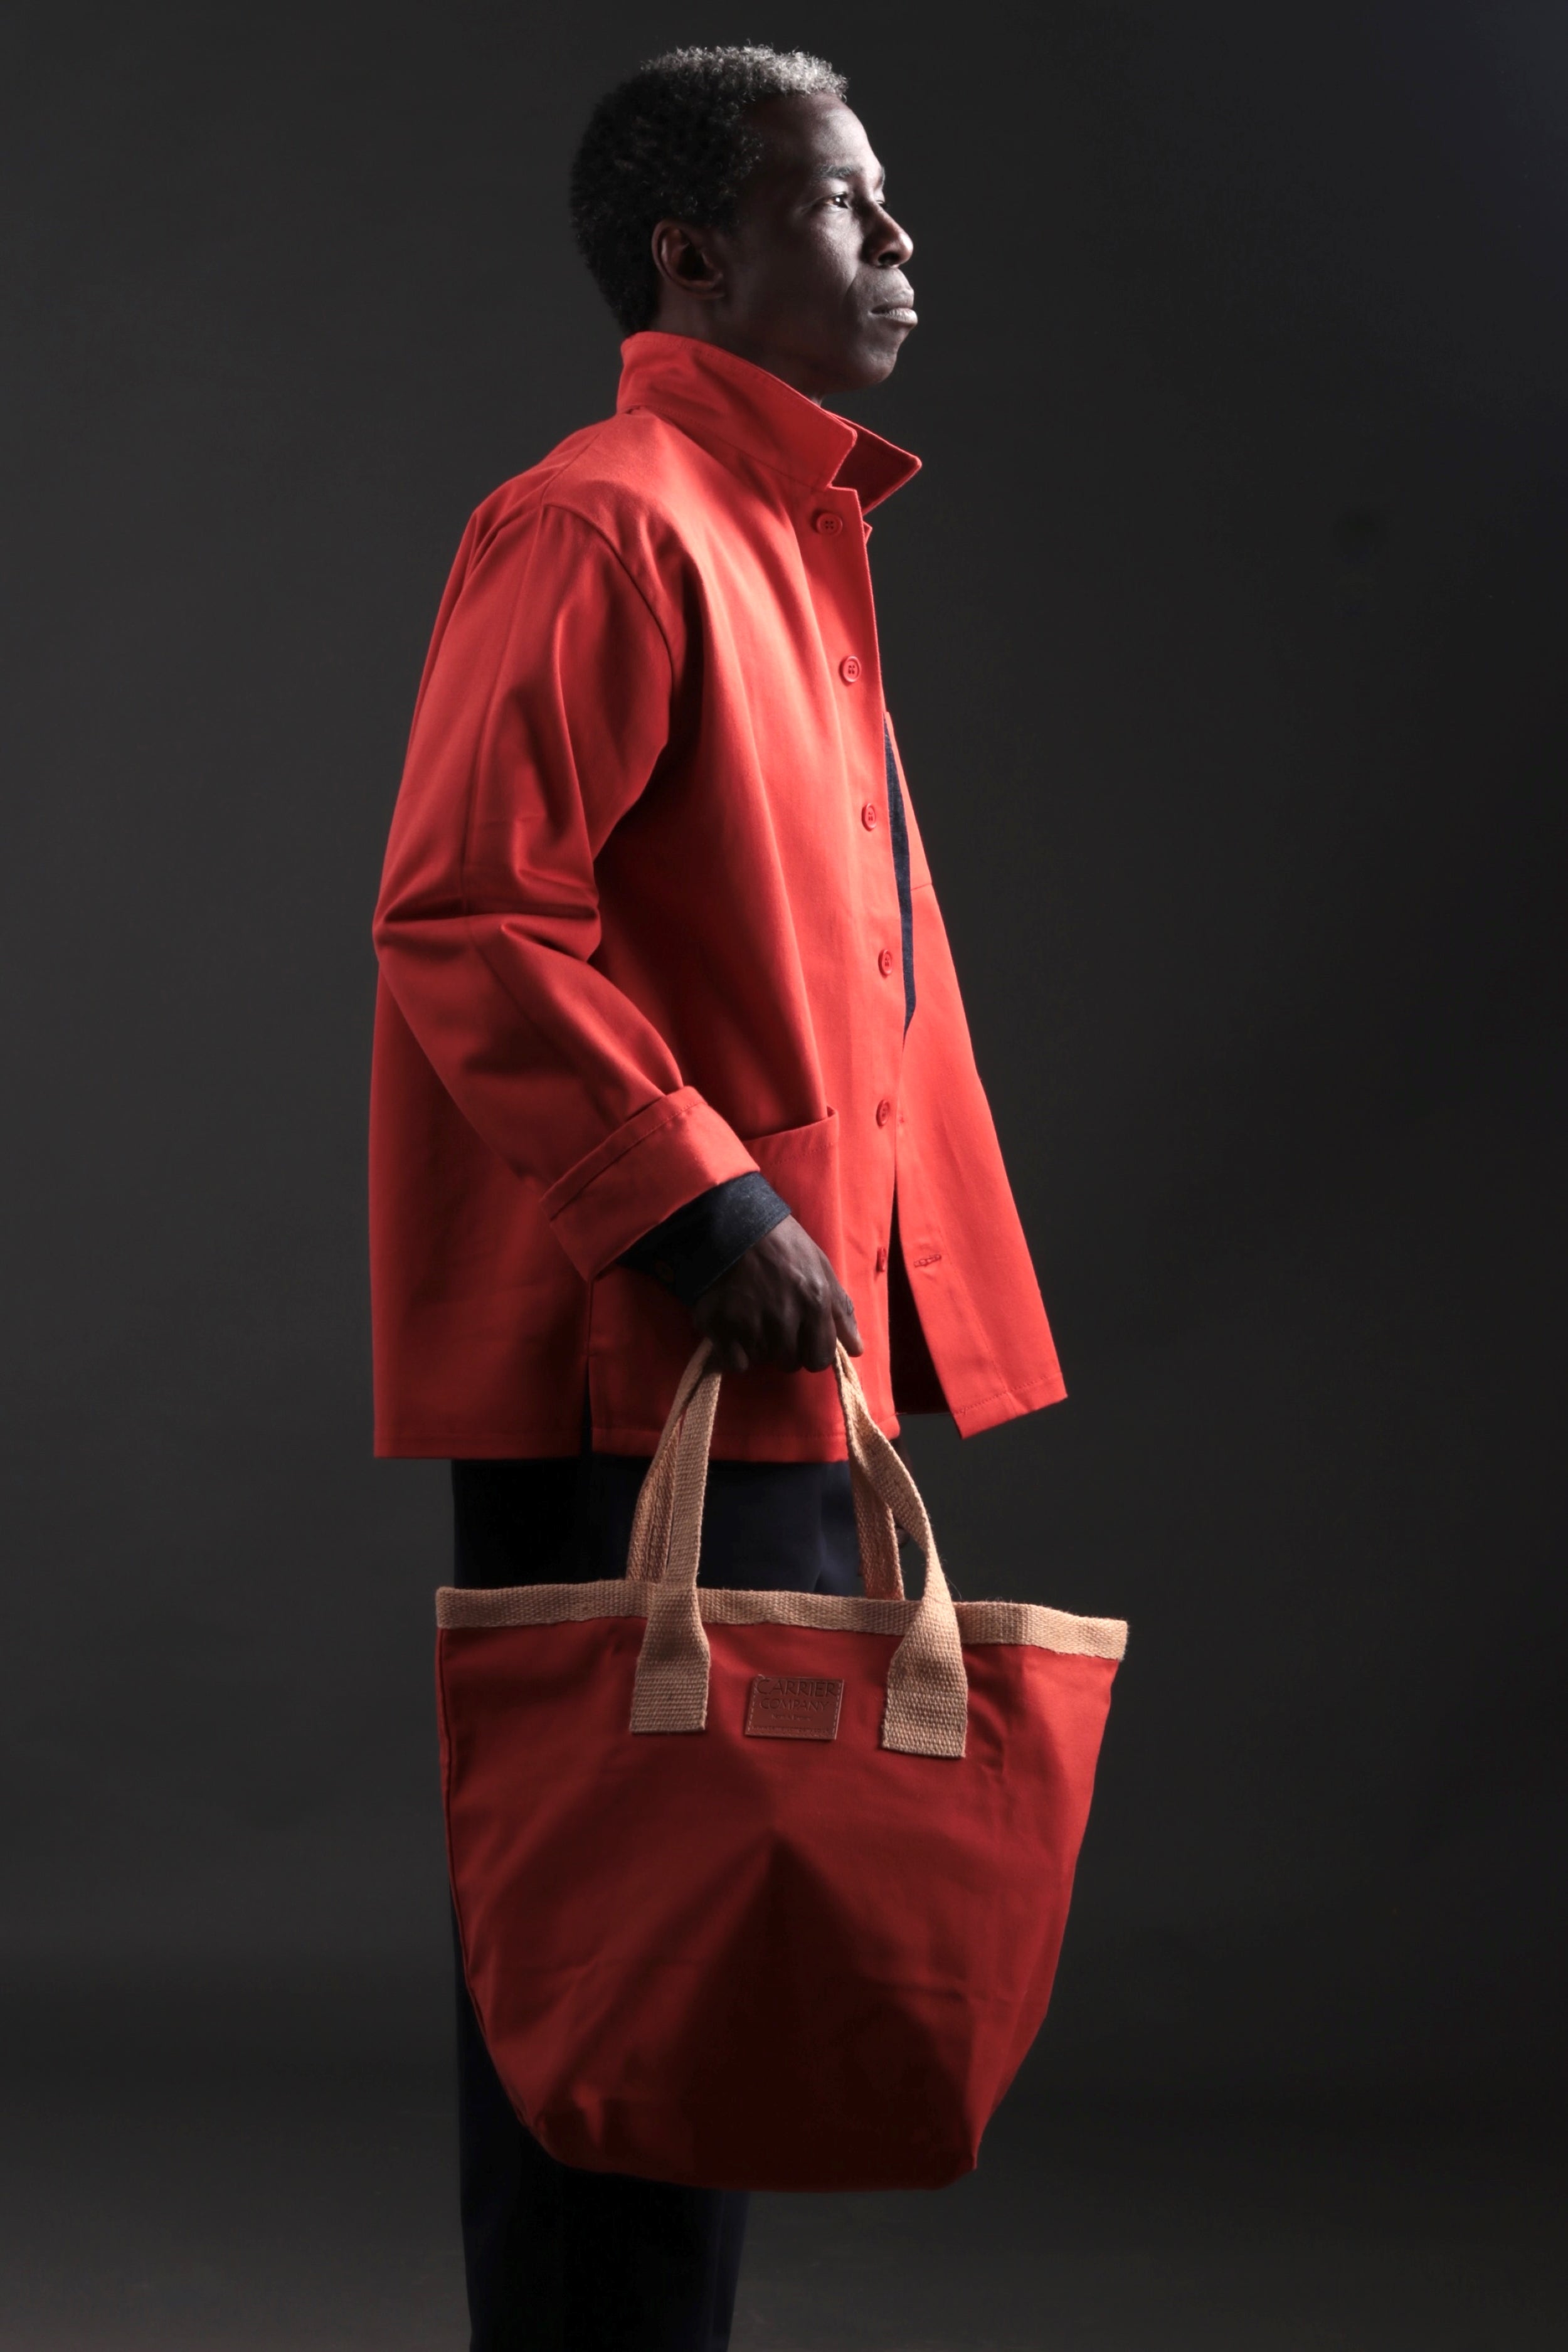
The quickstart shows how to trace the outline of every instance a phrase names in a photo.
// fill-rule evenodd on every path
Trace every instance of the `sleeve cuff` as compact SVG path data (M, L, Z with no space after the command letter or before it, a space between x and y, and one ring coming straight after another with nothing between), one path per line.
M682 1087L653 1100L578 1161L544 1193L542 1205L558 1242L585 1280L596 1278L655 1226L700 1195L734 1177L757 1172L755 1162L731 1127L693 1087Z
M689 1307L756 1244L792 1213L763 1175L754 1171L715 1185L651 1230L622 1255L621 1263L654 1277Z

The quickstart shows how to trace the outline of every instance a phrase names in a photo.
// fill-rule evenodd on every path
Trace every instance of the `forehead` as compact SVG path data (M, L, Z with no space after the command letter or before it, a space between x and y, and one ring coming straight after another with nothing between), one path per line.
M826 93L773 98L752 109L749 121L764 140L765 152L752 177L778 181L822 177L836 172L859 173L875 182L882 169L858 117L842 101Z

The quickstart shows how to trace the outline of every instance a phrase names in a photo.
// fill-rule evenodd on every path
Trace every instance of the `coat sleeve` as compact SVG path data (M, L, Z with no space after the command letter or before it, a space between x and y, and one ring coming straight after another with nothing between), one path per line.
M609 834L647 787L668 737L674 682L672 650L641 593L602 534L571 512L547 507L488 536L476 518L448 583L419 694L374 928L383 976L422 1050L469 1125L523 1179L538 1186L555 1236L581 1274L592 1280L654 1226L710 1187L756 1168L725 1120L683 1081L668 1045L643 1013L591 962L601 938L595 863Z

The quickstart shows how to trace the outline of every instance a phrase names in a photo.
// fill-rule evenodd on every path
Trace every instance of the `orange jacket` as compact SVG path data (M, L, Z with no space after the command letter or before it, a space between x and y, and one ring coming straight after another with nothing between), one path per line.
M616 417L578 433L480 506L466 532L439 613L416 707L374 930L381 965L372 1088L372 1260L378 1453L481 1456L571 1454L580 1444L584 1372L600 1450L651 1453L693 1338L688 1309L618 1259L640 1236L716 1182L759 1168L831 1258L858 1307L867 1398L885 1430L897 1429L889 1359L887 1265L895 1211L921 1329L947 1405L966 1435L1058 1399L1063 1384L982 1089L925 858L910 813L917 1010L905 1037L900 907L888 821L884 709L863 513L914 474L918 462L743 361L690 339L645 332L628 340ZM726 1382L714 1453L733 1459L828 1460L846 1451L833 1377L759 1372Z

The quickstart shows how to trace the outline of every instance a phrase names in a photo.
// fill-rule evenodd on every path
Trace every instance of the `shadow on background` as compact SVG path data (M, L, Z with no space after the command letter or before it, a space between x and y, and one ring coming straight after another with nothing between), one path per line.
M1390 2352L1557 2352L1568 2311L1562 2215L1566 2187L1561 2138L1490 2117L1089 2100L1024 2085L1004 2107L971 2178L938 2194L757 2199L734 2337L735 2352L1286 2352L1344 2344ZM142 2005L105 2057L78 2046L64 2065L35 2063L10 2085L8 2140L0 2165L0 2342L35 2352L422 2352L467 2340L452 2206L455 2147L447 2054L421 1998L391 1999L384 1983L371 2033L345 1986L290 2003L254 2001L242 2021Z

